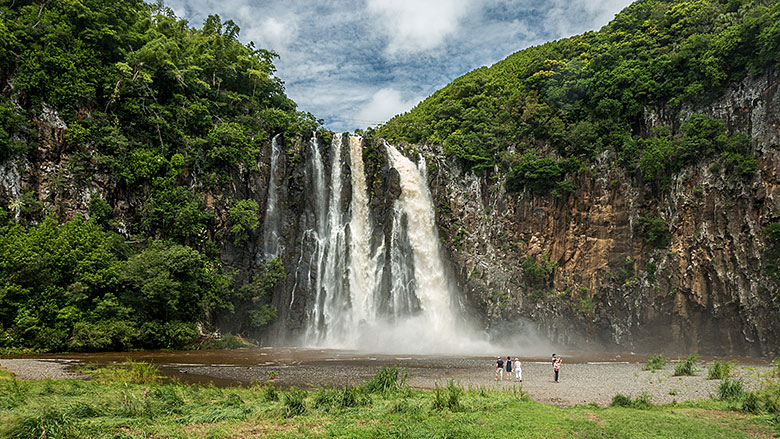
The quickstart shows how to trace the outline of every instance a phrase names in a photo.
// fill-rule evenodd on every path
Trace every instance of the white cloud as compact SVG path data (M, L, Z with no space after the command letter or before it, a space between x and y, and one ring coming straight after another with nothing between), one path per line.
M618 12L633 2L633 0L605 0L601 1L583 0L552 0L548 6L547 12L546 27L562 36L569 36L581 33L588 30L595 30L611 21Z
M375 125L383 122L398 114L408 111L418 103L420 102L421 98L404 99L399 91L392 88L382 88L373 94L370 100L364 104L356 114L354 122L359 126Z
M368 10L373 16L378 29L385 34L389 41L385 51L389 57L425 52L443 45L447 37L455 33L461 20L467 13L469 3L465 0L429 0L425 1L413 0L368 0L367 4Z
M281 57L275 61L278 77L284 81L288 96L298 104L300 109L325 120L325 126L338 132L383 122L394 115L408 110L420 100L464 73L484 65L490 65L523 48L597 28L607 23L629 0L323 0L164 0L193 26L200 27L208 14L219 14L223 21L231 19L241 27L240 39L244 42L254 41L256 47L276 51Z
M257 47L266 49L281 53L287 50L290 46L298 37L298 25L294 17L267 17L258 23L251 24L249 28L241 30L242 39L253 41ZM257 12L256 16L261 15Z

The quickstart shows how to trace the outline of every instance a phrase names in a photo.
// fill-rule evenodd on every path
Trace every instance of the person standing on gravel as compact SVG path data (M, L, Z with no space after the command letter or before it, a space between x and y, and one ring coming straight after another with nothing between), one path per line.
M552 359L551 364L553 368L554 376L554 382L557 382L558 373L556 369L556 365L557 357L555 353L552 354Z
M562 361L562 357L557 357L556 360L553 365L554 371L554 382L557 383L559 382L559 372Z
M509 382L510 381L512 380L512 361L510 356L507 356L506 363L506 371Z
M501 357L497 357L496 366L496 381L503 380L504 363Z
M522 383L522 364L519 359L519 358L516 357L514 362L515 378L517 380Z

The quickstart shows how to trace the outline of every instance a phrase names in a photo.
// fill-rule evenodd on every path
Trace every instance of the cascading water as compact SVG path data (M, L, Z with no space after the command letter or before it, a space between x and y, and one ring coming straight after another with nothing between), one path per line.
M321 171L321 177L316 179L313 185L319 185L319 189L308 192L315 197L316 214L318 218L316 231L307 231L316 244L309 267L314 268L313 283L314 302L307 307L307 326L305 334L305 343L309 345L319 345L326 342L326 337L337 330L342 309L346 306L344 298L347 287L345 278L346 258L345 213L341 211L342 199L341 155L342 141L341 136L333 136L330 148L331 167L329 196L326 196L324 170L320 153L317 149L311 156L315 163L312 167Z
M393 234L405 233L411 256L405 246L392 253L399 261L392 261L394 266L400 266L399 281L407 283L391 290L392 303L399 307L399 311L420 309L416 313L412 313L416 319L421 319L427 330L434 334L453 334L455 327L455 314L451 303L452 296L441 254L432 200L427 184L425 162L423 158L419 158L420 168L391 145L385 144L391 165L399 172L401 183L401 194L394 207L394 227L401 224L401 230L393 230ZM413 282L407 281L409 265L413 266ZM399 238L394 242L403 243L403 238Z
M279 136L278 134L272 138L271 147L271 156L265 220L264 223L263 248L265 259L269 260L279 255L281 251L280 214L278 208L278 169L279 157L281 153L281 148L278 140Z
M310 140L307 166L306 211L301 221L305 228L301 241L301 255L296 272L296 286L307 290L305 345L333 348L356 348L390 352L455 352L463 343L456 326L457 314L452 306L453 292L447 279L436 228L433 205L427 184L425 162L420 156L419 167L390 145L385 145L389 163L400 175L401 194L392 207L392 226L387 242L372 243L374 228L362 155L362 138L334 134L330 147L330 180L327 186L322 156L316 139ZM348 145L349 161L342 160L342 152ZM351 193L349 203L344 197ZM382 283L383 276L390 280Z
M350 205L351 218L349 223L350 237L349 277L350 297L352 305L351 316L352 321L348 333L343 334L348 343L354 341L358 335L356 324L371 322L376 319L377 307L377 293L376 289L381 273L382 265L379 260L383 253L383 246L379 247L372 256L370 245L372 233L368 194L362 152L362 143L360 137L350 136L349 140L350 148L350 162L352 189L352 197Z
M315 134L308 143L310 160L307 161L306 178L306 193L311 194L301 220L302 227L304 231L301 235L300 248L300 255L295 276L295 283L291 292L290 308L296 299L296 292L300 286L306 291L320 291L322 284L322 268L326 250L328 229L327 191L325 170L317 138ZM316 322L322 310L312 306L308 313L310 322ZM307 260L303 261L304 255L308 256Z

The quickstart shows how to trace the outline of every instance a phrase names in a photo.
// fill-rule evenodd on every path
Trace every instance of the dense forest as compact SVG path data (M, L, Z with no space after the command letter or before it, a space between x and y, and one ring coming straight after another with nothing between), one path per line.
M213 216L192 184L196 177L201 188L224 184L232 168L256 168L259 150L272 134L282 133L291 138L319 127L313 116L296 111L296 104L285 96L282 82L274 76L274 53L238 42L239 28L232 22L211 15L199 30L173 15L170 9L136 0L118 2L104 0L20 1L0 5L0 162L38 155L35 145L44 140L36 129L41 112L67 128L61 141L71 175L88 182L96 173L108 174L126 196L145 200L129 222L111 216L117 201L91 197L88 215L63 222L57 211L47 210L29 189L0 207L0 347L46 350L95 350L190 346L199 332L213 330L216 315L239 315L244 335L262 328L276 316L268 294L283 271L280 260L271 261L254 280L239 284L219 259L211 232ZM231 200L229 240L245 241L258 224L258 205L252 200ZM64 182L54 184L51 196L56 202Z
M691 162L707 156L720 155L724 167L741 177L751 177L758 161L750 151L750 137L730 130L723 121L694 113L680 126L671 124L649 129L644 116L648 110L662 114L675 114L688 105L718 97L727 85L780 62L780 3L748 0L707 0L685 1L642 0L633 3L601 30L556 41L517 52L494 65L471 71L432 95L409 112L391 119L374 133L393 142L444 144L446 154L456 157L473 170L509 172L508 190L519 190L528 187L541 193L551 192L560 197L572 190L570 178L603 151L615 152L617 164L633 173L641 184L652 184L660 188L667 187L672 174Z

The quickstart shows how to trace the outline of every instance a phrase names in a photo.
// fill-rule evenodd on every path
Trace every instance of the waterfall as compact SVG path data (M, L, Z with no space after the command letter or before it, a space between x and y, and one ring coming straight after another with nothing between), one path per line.
M266 213L264 222L263 251L267 261L279 255L281 251L280 214L278 207L278 167L279 157L281 153L281 147L278 140L280 135L278 134L272 138L270 167L267 197Z
M297 287L302 286L305 291L319 291L322 286L322 267L327 245L328 216L327 205L327 190L324 166L318 140L315 133L307 144L309 148L306 169L305 191L312 196L307 198L307 203L300 222L303 230L300 242L300 256L296 265L295 282L291 292L290 307L294 304ZM316 321L321 310L311 308L307 314L311 317L310 321Z
M346 254L345 213L341 211L342 199L342 167L341 160L342 136L333 135L330 147L331 168L330 173L330 192L326 195L325 173L320 152L315 142L312 148L317 149L310 156L314 163L312 167L319 175L314 180L312 189L306 193L315 197L316 229L306 231L304 235L308 234L315 243L309 266L314 268L313 283L309 282L310 290L314 290L314 302L307 307L307 324L304 341L308 345L319 345L325 342L325 337L335 331L344 307L344 295L347 287L344 275Z
M385 240L375 239L375 233L385 229L380 223L376 225L369 203L369 191L363 159L363 140L358 137L334 134L330 145L329 164L325 167L317 138L310 140L306 166L305 211L302 216L301 254L295 274L295 289L299 286L307 291L303 340L304 345L332 348L365 349L389 352L452 352L463 349L464 339L458 336L457 315L452 304L454 293L447 278L435 222L433 203L427 184L425 161L421 156L417 166L391 145L385 144L389 165L400 174L401 194L392 207L388 220L392 228L385 231ZM341 159L345 150L350 154L347 160ZM326 184L326 168L330 173Z
M350 239L350 259L349 276L350 296L353 308L351 315L353 321L350 330L351 334L346 334L348 339L355 340L357 336L356 324L375 321L377 306L376 287L381 276L381 265L378 259L383 253L383 246L375 251L376 257L372 257L370 245L372 232L367 184L362 156L362 143L360 137L350 136L349 140L350 148L350 161L352 192L352 197L350 206L351 218L349 223Z
M423 158L419 158L420 168L391 145L385 144L391 165L399 172L401 181L401 194L394 207L394 234L405 232L407 242L394 253L400 260L392 262L394 267L398 266L402 269L397 278L399 285L391 291L392 303L399 308L397 314L401 311L411 311L419 307L419 311L415 314L415 318L421 319L427 331L440 336L453 333L455 328L455 316L451 302L452 296L444 265L435 223L435 215L431 195L427 185L425 162ZM408 268L413 265L413 283L408 277ZM396 222L401 226L402 231L395 231Z

